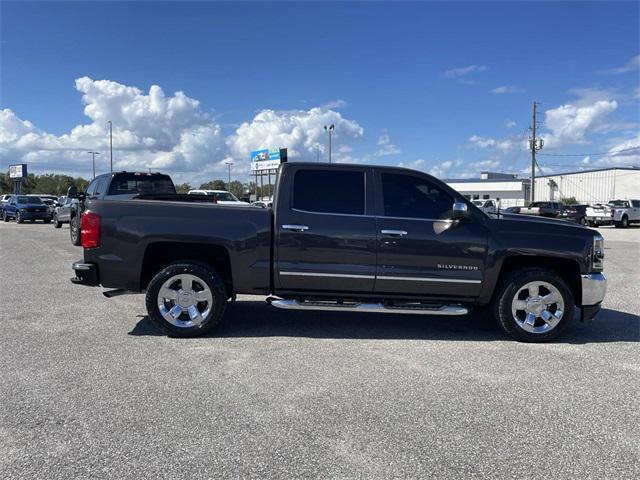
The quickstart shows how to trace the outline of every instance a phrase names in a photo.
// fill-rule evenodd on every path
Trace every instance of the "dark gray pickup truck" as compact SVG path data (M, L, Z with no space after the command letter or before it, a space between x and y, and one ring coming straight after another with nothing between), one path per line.
M488 308L508 335L523 341L547 341L561 334L580 307L582 320L591 320L599 310L607 288L603 270L604 239L594 230L557 220L511 215L488 216L443 182L421 172L391 167L286 163L279 169L273 209L241 208L157 200L126 201L87 199L81 222L84 260L74 263L74 283L116 289L104 293L108 296L131 292L145 292L148 316L170 336L197 336L211 331L221 322L227 302L238 294L269 295L267 301L276 308L291 309L434 315L465 315L473 308Z

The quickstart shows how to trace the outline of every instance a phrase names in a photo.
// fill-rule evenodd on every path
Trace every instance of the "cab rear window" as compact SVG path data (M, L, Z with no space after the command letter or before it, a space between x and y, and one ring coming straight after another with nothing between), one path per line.
M116 175L112 180L107 195L120 195L143 194L172 194L176 193L174 185L170 177L164 175L152 174L148 175L131 173L127 174Z

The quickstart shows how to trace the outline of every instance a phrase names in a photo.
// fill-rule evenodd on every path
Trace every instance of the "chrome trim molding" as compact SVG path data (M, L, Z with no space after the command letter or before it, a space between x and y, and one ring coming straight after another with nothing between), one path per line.
M483 281L472 279L457 279L445 278L423 277L411 277L389 276L377 276L378 281L379 280L410 281L440 282L453 283L466 283L479 284Z
M603 301L606 293L607 281L605 275L600 273L581 274L582 298L582 305L595 305Z
M268 297L267 302L277 308L293 310L309 310L332 311L350 312L373 313L384 313L411 314L430 315L451 316L464 315L468 313L468 309L460 305L443 305L435 308L408 306L407 307L397 306L386 306L381 303L348 303L318 302L308 302L290 299L282 299L274 297Z
M436 278L432 277L412 277L390 276L379 276L369 275L347 274L329 273L309 272L279 271L279 275L292 276L323 277L346 278L373 279L382 280L403 281L443 282L446 283L462 283L479 284L483 282L481 280L469 279Z
M283 271L279 271L280 275L295 276L321 277L327 277L350 278L371 279L375 279L375 275L368 275L346 274L329 273L307 272L299 272Z

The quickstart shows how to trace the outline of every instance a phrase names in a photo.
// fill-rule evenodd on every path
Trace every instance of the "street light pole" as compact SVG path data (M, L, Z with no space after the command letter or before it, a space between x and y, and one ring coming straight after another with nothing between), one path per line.
M93 178L94 180L96 175L95 166L95 155L99 155L100 153L101 152L94 151L90 151L86 153L92 154L93 172Z
M108 122L109 126L110 138L110 171L112 174L113 170L113 146L112 127L112 122L110 119Z
M234 163L230 161L226 161L228 162L224 162L228 165L228 180L227 189L230 190L231 176L231 167L233 164Z
M333 162L332 161L332 135L335 129L335 125L331 124L330 126L324 126L324 130L328 133L329 151L329 163Z

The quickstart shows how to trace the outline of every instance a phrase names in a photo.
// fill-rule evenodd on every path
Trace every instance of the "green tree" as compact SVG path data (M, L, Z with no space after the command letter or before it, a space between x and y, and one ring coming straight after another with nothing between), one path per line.
M243 185L240 181L234 180L229 185L229 191L238 198L243 197L244 193L243 190Z
M226 183L222 180L218 179L211 181L207 182L200 185L199 189L214 190L227 190L226 185Z
M563 204L566 205L575 205L579 203L576 198L572 196L572 197L563 198L559 201Z
M188 183L184 183L182 184L176 185L176 189L177 193L184 194L188 193L188 191L192 189L190 184Z

